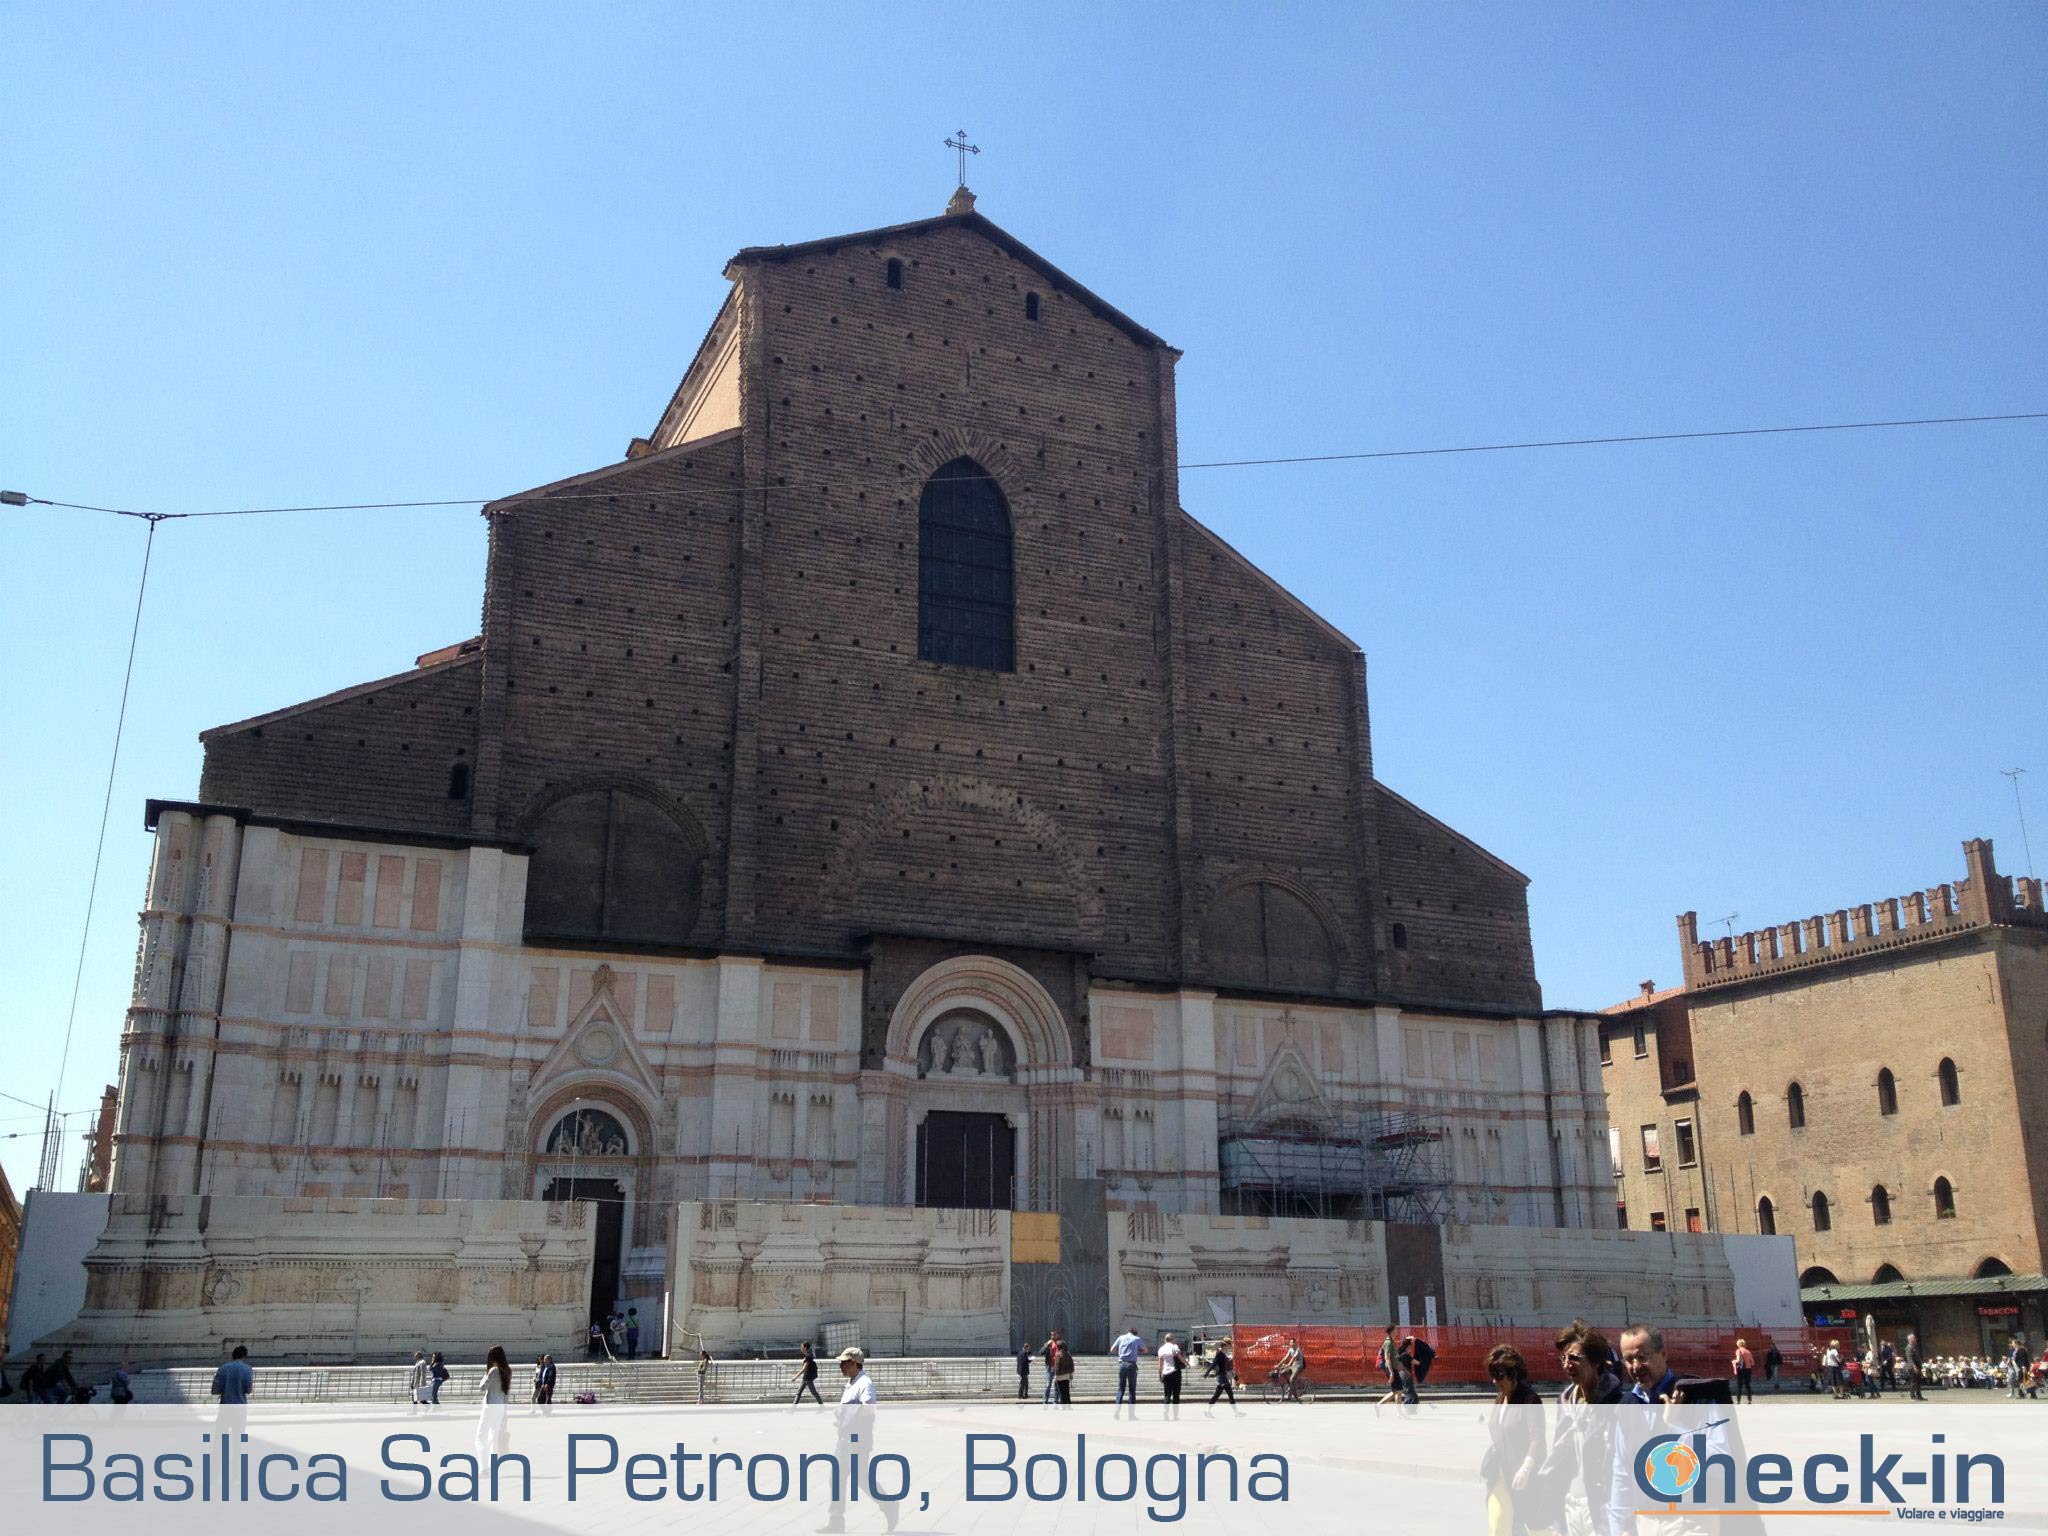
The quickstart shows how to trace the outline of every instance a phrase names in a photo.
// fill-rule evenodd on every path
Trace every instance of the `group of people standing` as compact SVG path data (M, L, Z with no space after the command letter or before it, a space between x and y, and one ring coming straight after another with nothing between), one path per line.
M1187 1372L1196 1365L1216 1382L1208 1401L1211 1410L1220 1399L1227 1399L1235 1410L1235 1363L1229 1341L1221 1341L1204 1356L1198 1344L1192 1353L1171 1331L1164 1334L1155 1350L1132 1325L1112 1342L1107 1353L1118 1362L1114 1408L1120 1418L1127 1404L1134 1419L1139 1399L1140 1356L1154 1353L1162 1401L1168 1418L1178 1418ZM1017 1380L1016 1401L1030 1401L1034 1363L1043 1364L1042 1404L1071 1407L1076 1358L1061 1329L1052 1329L1042 1345L1020 1345L1014 1358Z
M589 1359L603 1359L608 1353L615 1358L636 1359L640 1345L641 1329L636 1307L628 1307L623 1313L614 1311L602 1319L592 1318L585 1335Z

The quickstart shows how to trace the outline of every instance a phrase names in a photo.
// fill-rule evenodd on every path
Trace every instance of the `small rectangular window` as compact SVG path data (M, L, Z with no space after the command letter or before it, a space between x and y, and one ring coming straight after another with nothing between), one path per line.
M1685 1212L1685 1232L1697 1234L1704 1231L1700 1212L1698 1208L1687 1208Z
M1624 1176L1621 1133L1617 1127L1610 1127L1608 1131L1610 1156L1613 1174L1617 1180Z
M1666 1215L1663 1211L1652 1211L1650 1218L1650 1230L1658 1232L1668 1231Z
M1658 1127L1654 1123L1640 1127L1640 1137L1645 1171L1655 1172L1661 1169L1661 1162Z
M1628 1230L1628 1209L1626 1203L1618 1201L1616 1206L1617 1226L1623 1230Z
M1611 1038L1603 1028L1599 1035L1599 1059L1602 1066L1611 1065L1613 1059Z
M1689 1120L1680 1120L1675 1123L1675 1134L1679 1164L1684 1167L1695 1166L1697 1159L1693 1123Z
M1633 1033L1633 1053L1636 1059L1643 1059L1647 1057L1648 1053L1646 1028L1641 1022L1634 1024Z

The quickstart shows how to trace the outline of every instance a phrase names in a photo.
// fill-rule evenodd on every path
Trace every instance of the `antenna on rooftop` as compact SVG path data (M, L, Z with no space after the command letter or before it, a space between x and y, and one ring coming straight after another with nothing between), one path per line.
M2024 809L2020 783L2020 777L2026 771L2022 766L1999 771L2011 780L2014 791L2017 811L2029 878L2035 878L2035 873L2031 853L2031 849L2024 816Z
M1712 921L1721 924L1724 928L1728 936L1732 938L1734 931L1734 925L1739 916L1739 912L1732 912Z

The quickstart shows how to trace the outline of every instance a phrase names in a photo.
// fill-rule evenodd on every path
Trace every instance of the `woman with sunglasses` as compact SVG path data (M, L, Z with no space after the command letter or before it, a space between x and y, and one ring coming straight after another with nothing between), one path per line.
M1535 1481L1550 1490L1562 1516L1564 1503L1584 1498L1589 1527L1598 1536L1606 1536L1613 1471L1614 1414L1592 1411L1620 1402L1624 1391L1612 1347L1604 1336L1582 1320L1576 1320L1558 1333L1555 1343L1567 1384L1560 1396L1556 1432ZM1575 1479L1578 1485L1576 1494L1570 1490Z
M1526 1362L1518 1350L1505 1344L1492 1348L1484 1369L1497 1394L1488 1419L1490 1446L1483 1470L1488 1486L1489 1530L1492 1536L1514 1536L1550 1522L1538 1474L1548 1448L1542 1399L1530 1384Z

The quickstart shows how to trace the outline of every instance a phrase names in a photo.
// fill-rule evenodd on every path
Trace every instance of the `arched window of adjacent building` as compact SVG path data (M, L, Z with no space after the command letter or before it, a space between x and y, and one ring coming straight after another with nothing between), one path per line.
M891 289L901 289L903 285L903 264L899 258L889 258L885 265L885 285Z
M922 660L1005 672L1014 670L1013 551L1011 521L1007 504L996 482L973 459L958 458L941 467L926 483L919 502L918 654Z
M1895 1076L1889 1068L1882 1068L1877 1077L1877 1093L1880 1115L1891 1116L1898 1114L1898 1106Z
M1040 317L1040 302L1039 295L1035 292L1027 292L1025 299L1025 318L1030 321L1037 321Z
M1337 951L1329 930L1313 906L1299 894L1271 881L1248 881L1228 888L1212 901L1202 924L1203 968L1219 983L1326 991L1336 983Z
M1408 935L1404 924L1398 921L1391 924L1391 935L1394 948L1405 952L1408 946Z
M452 801L467 800L470 791L471 773L469 764L462 760L457 760L450 768L447 791L447 798Z
M1902 1282L1905 1278L1900 1270L1888 1263L1879 1267L1873 1275L1872 1284L1893 1284Z
M2009 1276L2012 1272L2008 1265L1996 1257L1987 1257L1978 1264L1973 1272L1973 1278L1986 1279Z
M1754 1101L1752 1095L1745 1089L1739 1094L1736 1104L1738 1123L1738 1131L1741 1136L1754 1136L1755 1130Z
M1786 1091L1788 1126L1794 1130L1803 1129L1806 1124L1806 1111L1803 1087L1796 1081L1792 1081Z
M1876 1225L1889 1225L1891 1220L1891 1205L1889 1192L1880 1184L1873 1187L1870 1198L1873 1222Z
M1757 1228L1759 1233L1765 1235L1775 1235L1777 1230L1774 1203L1767 1195L1759 1199L1757 1206Z
M1945 1106L1954 1106L1960 1103L1959 1079L1957 1069L1952 1059L1944 1057L1937 1068L1941 1104Z
M1822 1191L1813 1193L1811 1204L1812 1226L1815 1232L1824 1232L1831 1229L1831 1213L1828 1198Z
M1937 1219L1955 1218L1956 1208L1952 1183L1944 1176L1938 1176L1934 1182L1933 1189L1934 1212Z
M1840 1284L1833 1271L1821 1266L1813 1266L1802 1272L1799 1278L1799 1283L1802 1288L1818 1286L1829 1286Z
M540 815L528 839L534 846L528 873L524 928L529 938L591 938L654 943L685 943L696 921L702 844L654 801L625 788L595 788L559 798Z

